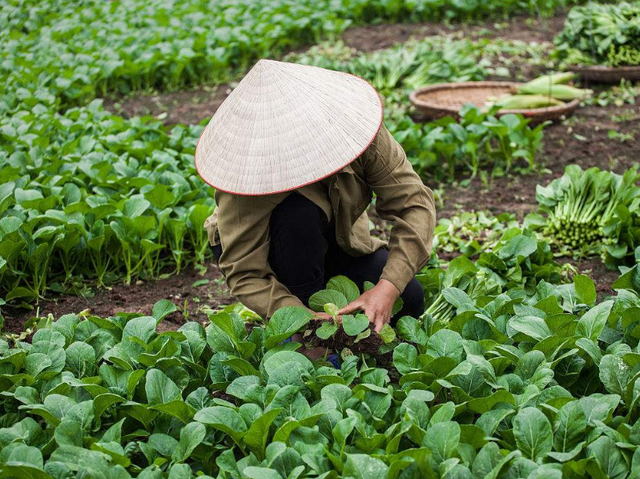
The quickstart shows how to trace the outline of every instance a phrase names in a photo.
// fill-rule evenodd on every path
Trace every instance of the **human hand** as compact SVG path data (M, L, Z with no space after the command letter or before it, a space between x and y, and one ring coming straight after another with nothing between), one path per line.
M364 293L357 299L338 311L338 314L349 314L355 311L362 311L375 326L375 331L379 333L384 325L390 322L393 306L395 302L400 295L400 291L389 281L382 279L372 288Z

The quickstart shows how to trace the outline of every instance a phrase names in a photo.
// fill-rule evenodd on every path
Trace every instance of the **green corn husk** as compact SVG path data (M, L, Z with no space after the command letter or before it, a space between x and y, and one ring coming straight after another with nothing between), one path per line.
M568 85L552 84L536 83L534 84L525 84L519 88L519 93L538 95L546 95L558 100L570 100L579 99L591 95L594 91L587 89L580 89Z
M503 109L528 109L543 108L553 106L563 105L565 103L545 95L511 95L499 99L494 104Z
M566 84L570 81L574 80L578 76L572 72L562 72L560 73L553 73L539 77L525 84L525 86L536 87L540 85L547 87L551 84Z

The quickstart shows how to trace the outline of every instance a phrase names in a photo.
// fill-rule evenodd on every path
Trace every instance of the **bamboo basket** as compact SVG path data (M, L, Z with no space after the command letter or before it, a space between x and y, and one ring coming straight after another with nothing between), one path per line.
M640 81L640 66L609 67L601 66L570 66L569 69L580 76L583 80L596 83L618 84L623 80L636 81Z
M426 86L412 92L409 97L413 105L427 118L434 119L449 116L457 117L460 109L465 103L471 103L482 109L490 98L508 94L515 94L519 84L511 82L482 81L480 82L448 83ZM554 121L571 114L580 106L580 100L576 99L562 105L543 108L514 110L504 109L497 112L498 117L509 113L519 114L531 119L532 123L538 123L546 121Z

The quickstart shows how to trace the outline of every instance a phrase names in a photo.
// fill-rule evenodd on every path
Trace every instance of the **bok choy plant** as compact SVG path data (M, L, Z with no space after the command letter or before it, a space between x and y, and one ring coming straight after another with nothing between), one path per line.
M628 236L628 226L634 222L633 218L638 215L640 202L640 189L637 184L640 177L637 166L629 169L621 175L593 167L583 171L578 165L571 165L566 168L563 176L546 186L537 185L536 198L539 204L539 212L528 216L527 222L533 227L542 227L542 233L562 245L592 254L600 254L604 245L615 256L621 257L627 254L627 242L634 244L633 238ZM626 233L621 223L627 222Z
M0 474L6 477L45 479L87 478L228 479L390 479L425 478L429 479L592 478L637 479L640 461L640 271L636 265L614 282L615 296L598 301L594 282L579 274L569 283L555 285L541 279L531 293L517 286L471 298L446 326L435 330L416 318L402 317L397 324L398 337L389 355L346 355L339 369L312 361L298 351L300 343L285 340L309 328L313 313L304 308L288 307L276 311L268 323L247 325L234 306L211 314L206 325L188 321L177 330L167 330L162 324L177 307L165 299L154 306L150 316L125 312L106 318L85 313L40 320L30 342L17 339L0 339Z

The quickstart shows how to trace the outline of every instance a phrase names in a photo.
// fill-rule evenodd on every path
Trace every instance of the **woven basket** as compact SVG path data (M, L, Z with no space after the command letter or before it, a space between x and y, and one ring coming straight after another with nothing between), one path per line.
M448 116L457 117L460 109L465 103L471 103L482 109L486 109L485 104L491 98L516 93L519 84L510 82L497 82L488 81L484 82L449 83L432 85L413 91L410 95L410 101L426 117L432 119ZM532 123L538 123L549 120L553 121L570 114L580 106L580 100L573 100L563 105L536 109L514 110L499 110L497 114L499 116L510 113L519 114L531 119Z
M572 66L568 69L578 74L586 81L598 83L619 84L623 79L631 81L640 81L640 66L611 67L597 66L590 66L584 67L576 66Z

